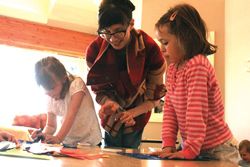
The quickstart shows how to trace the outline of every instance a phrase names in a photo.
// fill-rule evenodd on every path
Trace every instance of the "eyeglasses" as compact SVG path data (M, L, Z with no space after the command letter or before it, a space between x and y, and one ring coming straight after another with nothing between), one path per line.
M98 31L99 36L104 39L106 40L110 40L112 36L119 39L123 39L124 38L126 34L127 28L126 29L117 31L113 33L106 32L102 31Z

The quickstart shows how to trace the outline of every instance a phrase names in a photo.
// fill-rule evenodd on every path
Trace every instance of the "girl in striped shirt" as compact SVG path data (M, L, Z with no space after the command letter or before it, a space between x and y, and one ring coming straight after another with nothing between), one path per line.
M151 153L162 157L188 159L194 159L201 155L212 158L219 159L232 159L238 157L237 148L233 146L231 141L233 136L228 126L224 120L224 107L220 89L215 75L215 71L206 56L216 52L217 47L208 42L206 38L206 25L195 8L187 4L181 4L170 9L167 13L162 16L156 24L156 35L161 45L161 50L167 61L170 64L167 71L167 80L166 85L168 91L165 98L163 124L162 133L163 147L162 151ZM182 149L177 151L175 146L178 130L180 133L182 142Z

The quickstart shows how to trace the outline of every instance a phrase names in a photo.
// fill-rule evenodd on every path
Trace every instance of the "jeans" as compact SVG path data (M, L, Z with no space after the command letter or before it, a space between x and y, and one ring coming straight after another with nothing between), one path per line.
M123 133L124 129L124 127L122 126L119 131L117 135L117 136L114 137L109 134L110 133L105 132L104 143L105 141L105 147L118 147L127 148L138 149L139 145L140 146L143 130L143 129L139 131L135 131L131 133L125 134Z
M210 159L227 160L234 162L237 162L239 158L239 154L238 151L237 146L231 143L231 141L228 141L214 148L206 150L202 150L200 154L202 156L207 156L212 158Z

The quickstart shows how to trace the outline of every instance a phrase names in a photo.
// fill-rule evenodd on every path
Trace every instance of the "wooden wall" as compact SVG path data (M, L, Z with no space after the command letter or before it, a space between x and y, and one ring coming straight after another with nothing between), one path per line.
M22 20L1 16L0 17L0 44L4 44L14 46L25 48L35 49L56 52L60 54L72 56L77 57L83 57L86 48L92 40L93 40L97 37L95 35L79 32L59 28L51 27L46 25L34 23Z

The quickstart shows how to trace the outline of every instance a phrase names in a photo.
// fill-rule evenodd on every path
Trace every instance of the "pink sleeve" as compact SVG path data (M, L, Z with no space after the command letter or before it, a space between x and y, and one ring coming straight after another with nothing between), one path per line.
M175 145L177 137L177 133L178 129L177 122L176 114L175 113L172 105L171 104L170 99L168 95L168 93L165 97L164 110L163 120L162 129L162 146L164 147L168 146L175 147Z
M185 126L187 137L186 135L186 140L184 142L184 147L183 151L186 159L192 159L196 157L200 152L200 150L203 144L206 134L208 112L208 70L205 66L198 64L192 64L187 71L187 89L188 89L186 118L186 128Z

